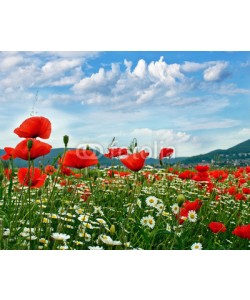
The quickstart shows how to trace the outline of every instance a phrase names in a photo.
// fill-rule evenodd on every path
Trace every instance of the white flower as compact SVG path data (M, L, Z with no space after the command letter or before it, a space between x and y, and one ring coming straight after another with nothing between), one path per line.
M62 233L54 233L50 236L54 239L60 241L64 241L70 238L70 236Z
M87 215L80 215L78 218L79 221L84 222L88 222L89 218L89 216Z
M39 242L43 244L47 244L48 242L49 241L44 238L40 238L39 241Z
M104 219L98 218L96 219L98 223L105 225L106 225L106 221Z
M147 217L143 217L140 222L143 226L147 226L148 222L148 218Z
M3 236L9 236L10 234L10 229L8 228L6 229L4 229Z
M104 248L99 246L89 246L88 249L91 250L104 250Z
M177 203L173 204L171 207L172 211L174 214L178 214L179 212L179 207Z
M106 244L112 246L116 246L121 245L123 244L119 241L115 241L109 236L104 235L100 235L99 238L102 242Z
M153 216L149 215L147 217L143 217L140 222L143 226L147 226L151 228L152 229L153 229L155 225L155 221Z
M194 243L191 247L192 250L202 250L202 244L200 243Z
M197 220L197 215L195 211L193 210L192 210L188 212L188 220L191 222L196 222Z
M72 242L75 243L77 245L83 245L83 242L75 240Z
M66 245L61 245L58 247L57 248L57 249L62 250L68 250L68 246L65 244Z
M170 224L167 224L166 229L168 232L171 232L171 228Z
M150 196L146 198L146 203L148 206L152 206L153 207L157 204L158 200L157 198L153 196Z
M155 225L155 221L153 217L154 216L149 215L148 218L148 225L147 223L148 227L151 227L149 228L153 229Z
M165 208L165 207L163 203L159 203L156 205L156 209L160 212L163 212Z

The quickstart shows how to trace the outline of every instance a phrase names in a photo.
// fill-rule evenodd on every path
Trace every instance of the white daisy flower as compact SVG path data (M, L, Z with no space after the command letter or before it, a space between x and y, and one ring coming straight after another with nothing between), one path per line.
M88 249L91 250L104 250L104 248L99 246L89 246Z
M98 218L96 219L98 223L105 225L106 225L106 221L104 219Z
M188 212L188 220L191 222L196 222L197 220L197 213L193 210L192 210Z
M179 207L177 203L173 204L171 207L172 211L174 214L178 214L179 212Z
M143 226L147 226L148 222L148 217L143 217L140 222Z
M89 216L87 215L80 215L78 218L79 221L84 222L88 222L89 218Z
M146 198L146 203L147 205L152 207L156 206L156 205L158 201L158 199L157 198L153 196L150 196Z
M166 229L166 231L171 232L171 228L170 224L167 224Z
M50 236L55 240L62 241L64 241L70 238L70 236L62 233L54 233Z
M66 245L59 245L61 246L57 247L57 249L62 250L68 250L68 246Z
M112 238L110 236L104 235L100 235L99 237L99 241L100 239L103 243L107 244L105 243L112 242Z
M202 250L202 244L200 243L195 243L191 246L191 250Z
M148 216L148 225L147 223L148 227L151 227L149 228L153 229L155 225L155 221L153 216L149 215Z
M83 242L75 240L72 242L77 245L83 245Z

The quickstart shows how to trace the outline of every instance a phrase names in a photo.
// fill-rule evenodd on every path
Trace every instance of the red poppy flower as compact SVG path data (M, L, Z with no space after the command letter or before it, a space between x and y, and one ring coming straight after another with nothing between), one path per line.
M185 179L192 179L195 173L189 170L187 170L183 171L183 172L179 174L179 178L184 180Z
M14 159L16 156L14 152L15 149L10 147L5 147L4 149L6 153L7 154L2 155L1 158L3 160L10 160L8 159L12 158Z
M194 168L199 172L207 172L209 170L209 166L205 165L204 166L202 165L198 165Z
M50 151L52 147L52 146L48 144L35 139L26 139L21 142L15 147L14 153L16 156L17 157L26 160L28 160L29 158L28 152L29 154L27 143L30 140L32 140L32 146L30 150L30 158L32 160L37 158L41 156L47 155Z
M250 194L250 188L244 187L243 189L242 187L242 192L245 194Z
M189 211L194 210L194 211L198 211L202 205L202 201L198 199L196 199L196 200L192 202L188 201L188 200L183 203L181 208L180 209L180 214L175 216L179 219L179 224L182 224L184 221L188 216Z
M224 224L220 222L211 222L209 225L210 230L214 233L225 232L226 230L226 228Z
M114 177L112 176L116 175L120 177L125 177L131 175L131 173L129 172L124 172L113 170L108 170L108 173L109 177Z
M171 156L174 152L174 149L170 148L162 148L159 155L159 159L162 160L163 158Z
M120 156L125 155L129 154L128 153L128 150L125 148L109 148L109 153L103 155L106 157L111 159L111 158Z
M127 168L133 171L138 171L142 169L144 165L146 157L150 154L148 153L143 150L137 153L131 154L120 160Z
M51 175L54 174L56 170L54 166L50 165L47 165L44 170L47 175Z
M66 166L79 169L85 168L93 165L98 164L98 159L95 154L95 153L90 150L78 149L74 150L70 150L66 152L64 157L63 160L63 166Z
M27 168L20 168L18 172L18 180L21 185L25 186L29 186L29 181L30 183L30 187L33 188L39 188L43 186L46 179L47 175L42 173L42 171L38 168L30 169L30 170Z
M4 175L9 181L12 173L12 170L7 168L4 170Z
M188 201L188 200L184 202L182 206L187 210L189 211L192 210L196 211L199 210L202 205L202 200L196 199L196 200L192 202Z
M50 137L51 131L51 123L47 118L40 116L34 116L27 119L17 128L13 131L20 137L27 138L35 138L39 137L44 139L48 139Z
M245 238L250 240L250 224L247 225L239 226L234 229L232 233L233 234L238 236L242 238Z

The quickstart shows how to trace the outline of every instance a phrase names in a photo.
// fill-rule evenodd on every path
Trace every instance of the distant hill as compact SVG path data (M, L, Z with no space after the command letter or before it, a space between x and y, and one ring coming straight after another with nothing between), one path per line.
M208 153L190 157L187 158L182 161L183 164L191 164L205 162L211 163L211 160L218 162L224 162L229 160L233 161L245 159L250 159L250 139L228 149L219 149L212 151Z
M64 148L53 148L49 154L43 157L40 157L34 160L35 166L39 166L39 164L46 165L55 163L56 159L63 154L64 150ZM96 153L97 156L101 166L108 166L106 167L113 165L122 165L122 163L118 160L120 159L112 159L112 160L107 158L102 154L96 150L92 150ZM159 166L159 159L155 159L150 157L146 159L146 165ZM25 167L27 166L27 162L23 160L17 158L16 160L15 158L15 166L20 167ZM178 158L174 158L170 159L170 163L173 164L177 163L182 160L186 158L184 157L176 157ZM5 152L4 150L0 149L0 156L2 156ZM168 164L168 158L163 161L167 164ZM72 149L73 148L69 148L68 150Z

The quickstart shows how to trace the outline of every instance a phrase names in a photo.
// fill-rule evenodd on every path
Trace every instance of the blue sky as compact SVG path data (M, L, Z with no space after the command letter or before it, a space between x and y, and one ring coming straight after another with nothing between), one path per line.
M250 138L250 123L249 119L250 103L250 52L148 52L144 51L140 52L57 52L53 52L0 52L0 148L7 146L14 146L20 141L13 131L23 120L31 115L43 115L51 120L53 128L51 138L47 141L55 147L63 147L62 136L66 134L70 136L69 147L77 147L84 144L98 144L105 149L113 137L117 138L117 146L128 146L133 137L137 138L139 146L150 149L152 156L156 156L161 147L175 147L176 156L190 156L207 152L219 148L227 148ZM35 103L36 93L39 94Z

